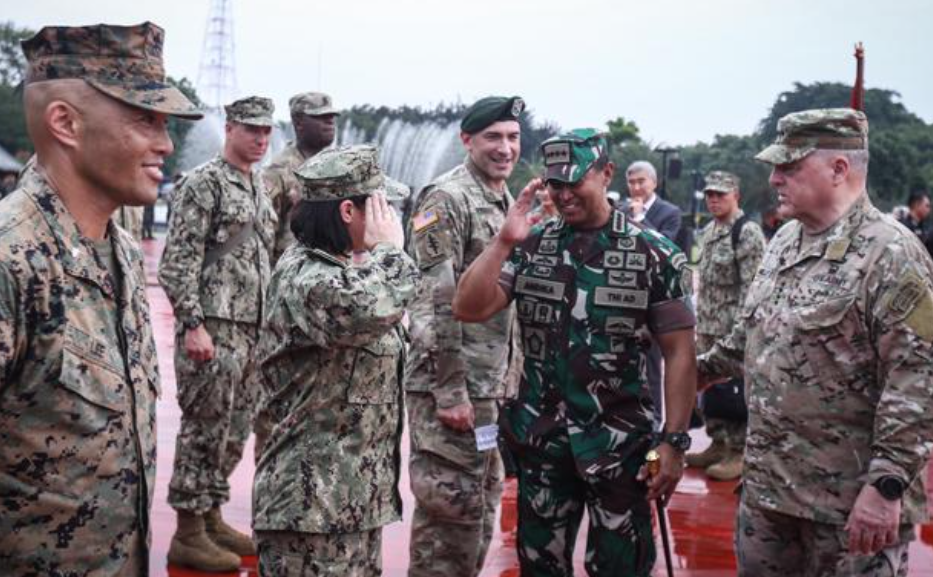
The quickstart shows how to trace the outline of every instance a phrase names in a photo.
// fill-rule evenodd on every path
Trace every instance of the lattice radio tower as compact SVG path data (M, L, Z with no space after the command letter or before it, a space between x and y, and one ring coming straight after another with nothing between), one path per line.
M237 96L237 87L235 61L235 49L232 6L234 0L211 0L210 9L207 20L197 83L198 95L207 106L217 108L232 101Z

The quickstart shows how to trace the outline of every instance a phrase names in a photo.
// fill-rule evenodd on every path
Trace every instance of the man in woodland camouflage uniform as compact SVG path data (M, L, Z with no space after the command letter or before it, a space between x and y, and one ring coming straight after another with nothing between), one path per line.
M572 576L574 542L585 508L590 516L585 568L590 576L630 575L648 577L655 559L650 500L670 497L682 475L683 453L691 442L686 430L694 398L695 373L694 318L689 299L691 284L685 256L667 237L634 223L607 200L607 188L614 174L605 137L591 129L577 129L542 143L546 180L535 179L524 189L510 211L501 230L460 279L453 307L458 319L477 323L505 309L513 299L522 331L524 370L517 400L506 405L500 420L503 434L518 462L518 551L523 577ZM658 438L654 439L653 402L647 385L646 356L653 340L658 342L666 364L664 385L667 419ZM562 217L532 229L529 217L534 196L545 184ZM653 443L659 448L660 472L645 484L644 457Z
M927 520L924 480L933 439L930 417L933 412L933 263L916 237L873 206L866 191L868 164L868 120L862 112L849 109L821 109L792 113L779 120L777 141L755 157L772 165L770 183L777 192L782 216L792 219L771 240L732 333L699 358L700 383L745 373L749 421L736 539L740 576L890 576L907 574L907 551L916 524Z
M739 206L740 190L738 176L724 171L714 171L707 175L704 191L707 207L714 219L701 231L699 240L700 256L697 267L700 283L697 298L697 353L703 353L710 349L717 339L727 336L738 318L739 309L760 263L766 243L761 227L746 216ZM704 394L703 407L707 433L713 443L703 452L686 455L687 466L703 468L708 476L717 480L730 480L741 476L747 421L747 411L744 400L744 384L740 377L714 386Z
M191 171L175 191L169 231L158 277L173 306L176 320L175 363L179 402L182 412L168 501L178 514L178 526L169 551L170 563L211 571L236 570L240 556L256 552L248 536L231 529L221 518L220 506L229 500L228 478L241 458L257 402L256 355L265 290L270 274L270 257L273 246L276 216L253 165L266 153L272 124L273 101L251 96L226 106L226 145L218 157Z
M510 358L510 339L513 315L511 306L481 325L463 325L453 317L450 306L459 276L483 250L501 226L512 200L506 181L520 156L520 117L525 105L519 97L487 97L476 102L466 112L461 123L461 139L468 153L464 163L436 179L420 194L411 220L410 249L425 277L410 313L413 342L406 383L408 409L412 446L410 465L411 487L417 503L412 524L410 577L459 575L467 577L480 573L491 540L504 472L501 458L496 448L478 451L473 428L496 423L499 403L505 394L505 380Z
M159 374L145 290L141 251L129 235L114 224L112 216L121 206L151 204L156 200L163 161L174 150L166 128L168 116L196 119L202 115L187 98L166 82L162 61L164 30L149 22L135 26L46 27L22 44L27 64L24 101L28 130L37 153L36 165L4 201L0 217L0 554L0 573L7 575L56 575L135 576L149 574L150 512L155 483L156 419Z
M278 577L376 577L381 574L381 527L401 518L401 499L398 491L403 406L401 386L405 345L401 321L407 304L414 296L419 273L413 261L403 252L403 227L386 201L406 198L408 188L384 177L376 162L376 148L368 144L326 150L308 160L299 170L302 199L293 213L296 241L280 259L269 287L263 349L262 373L274 426L257 470L253 493L253 522L259 550L261 574Z

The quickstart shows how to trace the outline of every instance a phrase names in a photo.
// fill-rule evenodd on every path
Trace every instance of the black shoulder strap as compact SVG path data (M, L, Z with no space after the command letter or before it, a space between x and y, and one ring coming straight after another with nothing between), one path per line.
M731 242L734 253L737 248L742 230L744 226L751 218L746 214L743 214L740 218L735 221L731 229Z

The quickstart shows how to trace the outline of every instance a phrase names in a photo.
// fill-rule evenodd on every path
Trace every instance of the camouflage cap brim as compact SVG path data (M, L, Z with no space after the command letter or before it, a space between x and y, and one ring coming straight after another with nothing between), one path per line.
M737 191L733 188L728 186L717 184L709 184L704 187L703 192L711 191L713 192L728 193Z
M570 184L574 184L581 180L590 167L592 163L585 166L577 164L559 164L548 166L545 172L545 182L554 180Z
M230 119L231 122L235 122L241 124L264 127L270 127L274 126L274 121L271 117L259 116L257 117L239 117Z
M180 90L171 85L152 81L133 84L128 84L124 82L106 82L98 79L86 78L86 82L105 94L131 106L190 120L198 120L203 118L203 112L196 107Z
M330 115L339 116L340 112L332 106L325 106L325 107L314 109L305 109L297 108L293 110L293 113L303 114L307 116L328 116Z
M755 156L756 160L774 165L781 165L796 162L804 158L816 150L816 146L792 147L781 144L771 144Z

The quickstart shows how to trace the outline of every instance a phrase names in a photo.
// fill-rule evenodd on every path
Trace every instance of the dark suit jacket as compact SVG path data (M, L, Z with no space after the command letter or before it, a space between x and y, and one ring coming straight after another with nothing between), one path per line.
M667 201L657 197L651 208L647 212L643 222L672 241L676 241L679 233L682 221L682 212L679 207Z

